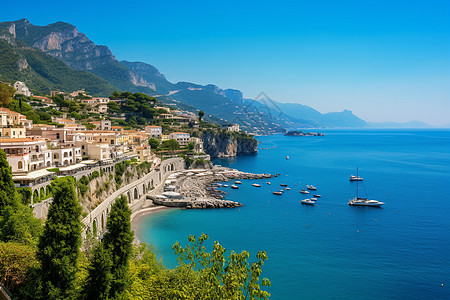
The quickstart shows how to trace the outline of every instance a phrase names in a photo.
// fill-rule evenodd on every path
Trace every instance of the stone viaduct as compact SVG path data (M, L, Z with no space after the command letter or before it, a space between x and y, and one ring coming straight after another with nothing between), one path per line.
M87 232L96 233L98 236L106 230L106 222L113 203L122 195L126 196L130 208L133 213L139 210L145 202L147 193L154 188L164 182L165 178L170 174L176 171L184 170L185 167L184 158L170 158L172 159L163 160L158 168L145 175L141 178L121 188L108 197L98 206L82 220L85 227L83 231L83 236Z

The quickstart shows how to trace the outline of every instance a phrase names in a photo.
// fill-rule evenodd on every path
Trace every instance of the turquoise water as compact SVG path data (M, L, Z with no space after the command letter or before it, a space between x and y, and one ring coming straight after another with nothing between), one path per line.
M248 250L253 258L259 250L267 251L269 259L263 269L264 275L272 281L271 299L450 299L450 131L337 131L325 131L326 137L287 137L279 135L258 137L262 148L277 147L269 150L260 150L259 155L216 160L215 163L237 168L243 171L281 173L280 177L270 179L272 185L267 185L265 180L244 180L238 191L224 188L228 192L227 199L238 201L246 205L238 209L195 210L170 210L143 218L137 233L139 239L155 246L167 266L173 266L176 262L170 246L177 241L187 244L187 235L207 233L212 240L217 240L229 250ZM356 194L355 184L347 179L354 173L358 165L369 198L387 202L383 208L351 207L346 204ZM298 191L306 184L314 184L322 196L317 206L300 205L299 201L304 198ZM281 196L272 195L281 183L288 183L292 189ZM252 182L261 183L261 188L251 187Z

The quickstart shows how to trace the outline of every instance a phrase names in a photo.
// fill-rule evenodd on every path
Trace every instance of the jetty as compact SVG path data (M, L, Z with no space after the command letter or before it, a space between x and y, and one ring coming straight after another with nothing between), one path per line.
M169 207L179 207L191 209L214 208L229 208L242 206L241 203L224 199L227 192L217 189L222 185L218 183L241 179L262 179L271 178L273 175L265 173L261 174L248 173L225 167L219 166L214 166L210 169L190 169L174 173L168 176L163 186L146 197L156 205L161 205Z

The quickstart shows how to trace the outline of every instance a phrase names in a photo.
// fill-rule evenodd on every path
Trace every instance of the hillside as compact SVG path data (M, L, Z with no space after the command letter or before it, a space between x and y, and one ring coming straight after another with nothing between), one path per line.
M62 60L73 69L87 71L98 76L103 78L111 84L123 90L128 90L134 92L141 92L149 94L154 93L154 84L147 82L118 61L108 47L94 44L84 33L80 33L75 26L63 22L59 22L45 26L35 26L25 19L22 19L17 21L0 23L0 26L6 29L17 39L25 43L32 48L38 49L52 56Z
M111 93L118 89L103 79L87 72L74 70L69 67L62 61L36 49L32 49L15 40L13 36L3 31L0 36L0 80L7 82L24 81L32 92L38 94L48 94L51 90L72 91L84 88L92 95L103 95Z

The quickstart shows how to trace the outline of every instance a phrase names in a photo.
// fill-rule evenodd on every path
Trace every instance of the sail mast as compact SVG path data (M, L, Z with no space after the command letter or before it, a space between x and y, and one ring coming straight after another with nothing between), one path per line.
M358 180L356 181L357 183L356 187L357 185L356 193L357 191L357 195L356 199L358 199ZM359 177L359 173L358 166L357 167L357 177Z

